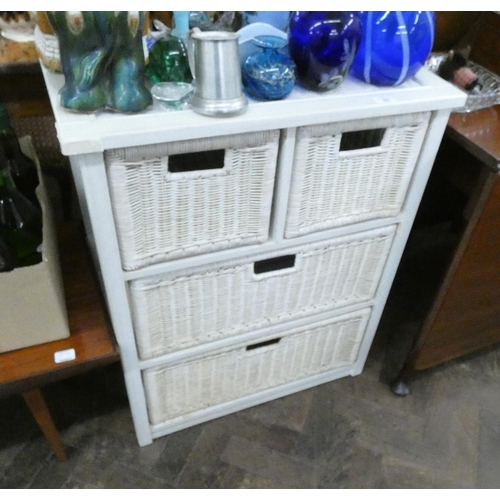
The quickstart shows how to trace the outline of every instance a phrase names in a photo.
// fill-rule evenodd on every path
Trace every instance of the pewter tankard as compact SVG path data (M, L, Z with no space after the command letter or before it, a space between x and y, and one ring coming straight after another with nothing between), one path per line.
M240 64L238 38L240 34L229 32L210 31L204 32L195 27L189 34L188 43L188 54L192 73L195 79L195 89L190 104L193 110L203 115L216 116L240 114L246 110L248 102L242 91L241 69Z

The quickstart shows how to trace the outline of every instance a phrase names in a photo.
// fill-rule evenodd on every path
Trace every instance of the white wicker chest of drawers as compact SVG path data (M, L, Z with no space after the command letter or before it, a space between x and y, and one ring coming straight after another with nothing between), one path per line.
M156 103L151 110L135 115L70 113L59 106L58 95L64 77L43 70L56 121L62 153L69 156L88 240L97 266L120 351L132 415L139 445L147 445L155 438L239 410L362 371L369 350L451 110L464 104L466 95L424 69L399 88L379 88L348 78L337 91L319 95L297 88L286 100L266 103L251 102L245 115L228 118L208 118L187 110L169 112Z

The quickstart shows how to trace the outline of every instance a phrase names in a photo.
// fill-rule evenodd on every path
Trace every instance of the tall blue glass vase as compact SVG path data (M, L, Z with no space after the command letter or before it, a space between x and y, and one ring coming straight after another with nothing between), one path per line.
M424 64L432 49L435 29L435 16L433 12L427 11L369 11L360 13L363 27L363 34L362 41L352 67L352 75L369 83L380 86L397 86L415 75Z
M306 87L318 91L326 91L336 89L343 81L349 72L360 43L362 31L360 18L355 12L315 12L297 11L292 14L289 27L289 53L296 63L300 83Z

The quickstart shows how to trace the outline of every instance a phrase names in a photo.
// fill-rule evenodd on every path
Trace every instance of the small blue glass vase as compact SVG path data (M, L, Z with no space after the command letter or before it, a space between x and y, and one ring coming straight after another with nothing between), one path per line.
M349 72L361 40L362 31L361 22L356 12L315 12L297 11L291 17L289 28L289 52L296 64L300 83L310 89L317 91L327 91L336 89L343 81Z
M431 52L434 40L435 24L435 16L433 12L427 11L372 11L360 13L363 26L363 38L352 68L352 75L371 84L382 86L397 86L415 75L424 64Z
M248 94L253 97L260 100L278 100L288 96L294 87L296 79L296 68L292 59L288 55L279 51L285 48L287 44L287 40L276 36L266 35L256 37L252 40L254 44L263 49L261 52L249 56L243 65L242 70L242 79L244 87Z

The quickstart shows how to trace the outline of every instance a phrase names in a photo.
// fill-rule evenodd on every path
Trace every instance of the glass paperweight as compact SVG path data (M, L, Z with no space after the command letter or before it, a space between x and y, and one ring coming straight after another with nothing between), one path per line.
M154 85L151 90L153 97L163 104L166 108L173 109L181 109L185 103L189 102L194 90L193 84L182 82L162 82Z
M253 43L263 50L259 52L251 55L246 59L242 69L242 79L244 87L248 94L253 97L260 100L276 100L284 98L291 92L294 87L296 79L296 68L292 59L286 54L279 51L285 48L287 44L287 40L276 36L266 35L254 37Z
M193 79L190 69L186 47L183 42L178 38L166 33L165 36L154 43L149 53L149 60L146 69L146 73L150 80L153 84L161 82L184 82L191 83Z

